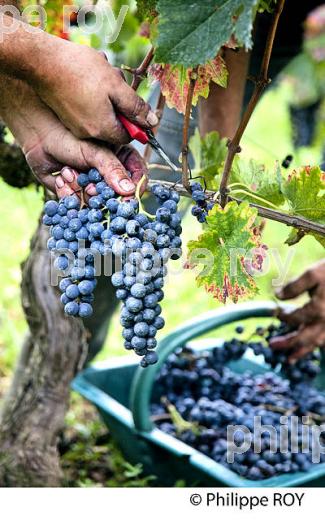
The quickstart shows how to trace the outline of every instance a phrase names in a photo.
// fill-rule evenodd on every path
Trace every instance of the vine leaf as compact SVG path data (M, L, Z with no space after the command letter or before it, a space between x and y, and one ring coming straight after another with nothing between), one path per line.
M207 217L207 224L204 231L197 240L193 240L188 243L188 258L185 268L194 268L203 264L203 268L196 278L198 286L204 286L207 292L212 293L215 298L224 303L229 299L236 303L239 298L251 297L258 292L253 273L261 270L266 248L260 244L260 231L255 222L257 215L257 210L253 208L246 202L239 204L233 201L227 204L224 209L215 205Z
M318 166L305 166L293 171L283 184L282 189L283 193L288 201L290 213L302 216L312 221L325 224L325 175ZM286 243L290 245L297 242L297 230L292 229ZM325 239L319 235L312 233L315 238L325 247Z
M207 133L204 138L201 137L198 129L196 129L194 134L189 141L189 148L193 156L195 167L195 176L201 176L204 178L207 189L217 190L218 186L218 182L216 178L218 174L218 171L224 162L227 152L227 139L219 136L218 132L214 131Z
M269 201L277 206L281 206L284 204L285 200L282 190L282 178L281 169L278 162L275 163L274 170L273 172L268 170L264 164L253 159L247 160L237 157L236 157L233 164L230 181L232 183L240 183L244 184L254 193L255 193L267 201ZM256 199L241 194L240 198L252 202L256 202Z
M157 1L155 0L138 0L136 1L137 7L137 13L139 18L143 20L143 19L147 19L151 20L156 17L157 13L156 7Z
M206 63L217 55L221 48L234 36L238 44L250 49L252 45L252 28L258 0L210 0L189 2L185 0L158 0L157 9L159 17L158 28L158 35L155 59L157 63L166 63L183 66L189 68Z
M166 65L153 64L149 69L149 73L150 77L159 81L162 94L165 96L166 102L170 108L175 108L178 112L185 113L187 95L190 83L190 79L193 69L186 69L182 67L173 66L168 64ZM223 87L227 87L227 69L222 57L218 56L205 65L199 66L197 72L197 77L195 85L192 104L196 105L200 96L206 98L209 94L210 83L211 81Z

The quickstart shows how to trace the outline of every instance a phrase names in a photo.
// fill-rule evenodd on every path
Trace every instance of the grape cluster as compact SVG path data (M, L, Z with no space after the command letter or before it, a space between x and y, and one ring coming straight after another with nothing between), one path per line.
M178 438L243 477L253 480L261 480L277 475L309 470L312 465L312 432L309 427L307 434L301 417L311 415L320 419L325 415L325 396L305 381L295 384L275 372L255 373L248 372L237 373L226 364L241 358L247 350L251 349L254 342L245 342L236 337L219 347L199 352L186 347L171 355L161 369L155 383L155 395L151 408L152 418L161 430ZM253 445L244 453L237 453L233 463L227 462L227 451L229 447L227 437L227 425L243 425L254 435L254 418L259 417L262 425L274 427L279 439L281 424L280 420L284 415L288 418L289 438L289 448L284 451L271 449L271 440L269 435L261 435L261 453L255 453ZM169 404L174 405L189 427L178 428L175 419L165 420ZM238 430L235 435L235 442L242 443L242 433ZM298 416L297 429L290 421L291 415ZM321 446L325 447L325 436L321 433ZM321 455L321 462L325 462L325 455ZM242 333L244 328L240 327L237 332ZM259 335L265 329L259 328ZM264 349L270 348L262 345Z
M192 182L190 187L192 198L195 203L191 210L192 215L195 216L200 223L204 223L206 221L206 217L208 213L214 206L213 202L208 201L205 193L201 184L197 182Z
M120 260L120 270L113 274L111 280L116 290L116 297L123 302L120 320L123 327L123 334L126 349L133 349L135 353L142 357L141 364L144 367L157 362L157 354L153 351L157 343L155 337L158 330L164 327L160 303L164 296L162 288L167 271L166 263L170 258L174 260L181 256L181 217L177 211L179 196L176 191L163 187L158 184L152 187L152 192L155 196L159 206L153 219L143 213L139 213L139 202L135 199L124 201L120 200L112 188L108 186L96 169L92 169L87 173L81 173L78 177L78 183L82 190L91 183L95 184L97 194L89 198L88 205L82 208L78 195L67 196L58 202L51 200L45 203L44 210L43 223L51 227L48 248L56 253L55 266L63 276L59 285L65 313L71 316L89 317L92 313L93 292L96 286L96 263L94 259L98 256L112 255ZM70 254L73 254L73 265L70 270Z
M63 274L69 271L69 275L62 278L59 284L61 295L61 301L64 306L65 313L70 316L78 316L84 318L91 316L92 312L93 292L97 283L95 276L94 257L92 253L91 234L91 227L92 223L89 219L91 213L89 209L80 209L80 201L76 195L63 198L58 202L51 200L45 203L44 210L43 223L51 227L49 240L47 245L49 249L57 254L54 264L55 268ZM73 257L73 266L69 263Z
M156 335L158 330L164 328L164 320L160 315L162 310L159 302L163 299L164 278L167 273L166 262L170 259L178 259L181 254L181 219L177 211L179 196L176 191L154 184L152 191L156 198L159 205L154 220L150 221L145 215L141 214L134 217L130 214L126 227L126 233L130 238L120 244L135 250L125 257L121 271L115 273L112 277L112 283L116 289L116 297L123 301L120 321L123 328L122 334L125 340L124 345L126 349L133 349L137 355L142 356L141 366L145 367L158 361L157 354L152 350L157 346ZM128 244L128 240L132 240L132 244Z

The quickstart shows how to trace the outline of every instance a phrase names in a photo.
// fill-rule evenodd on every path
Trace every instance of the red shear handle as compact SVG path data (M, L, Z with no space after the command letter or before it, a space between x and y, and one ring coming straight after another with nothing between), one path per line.
M143 144L147 144L149 140L149 138L146 132L140 127L130 121L124 116L118 113L117 117L120 121L129 134L131 138L136 140Z

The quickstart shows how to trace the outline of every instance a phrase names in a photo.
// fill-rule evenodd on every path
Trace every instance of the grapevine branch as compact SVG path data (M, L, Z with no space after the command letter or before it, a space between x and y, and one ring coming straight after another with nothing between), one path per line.
M198 68L197 67L190 73L190 82L187 96L185 113L184 117L183 128L182 151L182 182L184 187L188 190L190 185L189 180L188 152L189 128L193 97L195 85L197 77L197 72Z
M250 206L257 209L259 216L282 223L286 225L300 229L307 233L313 232L323 236L325 236L325 226L315 222L310 221L302 217L293 215L289 215L273 209L264 207L254 203L250 203ZM168 188L172 188L177 191L181 195L191 198L190 194L182 184L176 184L166 181L159 181L153 180L149 182L149 188L154 184L160 184ZM214 200L215 192L207 190L205 193L208 199ZM229 199L240 203L244 201L230 196Z
M141 64L137 68L133 68L126 66L122 66L122 69L126 70L132 74L133 76L131 87L136 91L141 82L146 76L147 72L147 70L153 58L154 53L154 49L155 48L151 47L144 58Z
M255 88L245 111L234 136L228 143L228 152L225 162L219 189L220 193L220 202L223 208L227 202L228 196L227 187L231 171L231 169L235 155L240 152L240 141L256 106L267 84L271 81L268 77L268 70L275 36L280 16L282 12L285 0L279 0L276 6L271 25L268 34L260 70L259 76L255 81Z

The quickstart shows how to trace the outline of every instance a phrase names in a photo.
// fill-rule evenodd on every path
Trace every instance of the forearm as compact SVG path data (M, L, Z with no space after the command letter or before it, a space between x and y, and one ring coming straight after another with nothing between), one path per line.
M43 71L45 64L44 55L46 58L46 62L49 63L52 56L54 57L56 53L56 48L57 38L37 28L35 28L9 15L3 15L1 19L1 24L0 63L0 68L3 73L18 79L22 79L32 83L42 77Z
M226 49L224 58L229 72L227 88L223 88L211 82L209 98L205 99L201 99L199 106L199 124L201 135L204 135L208 132L215 130L223 137L232 138L238 125L242 109L245 86L249 62L249 54L242 49L236 52Z

